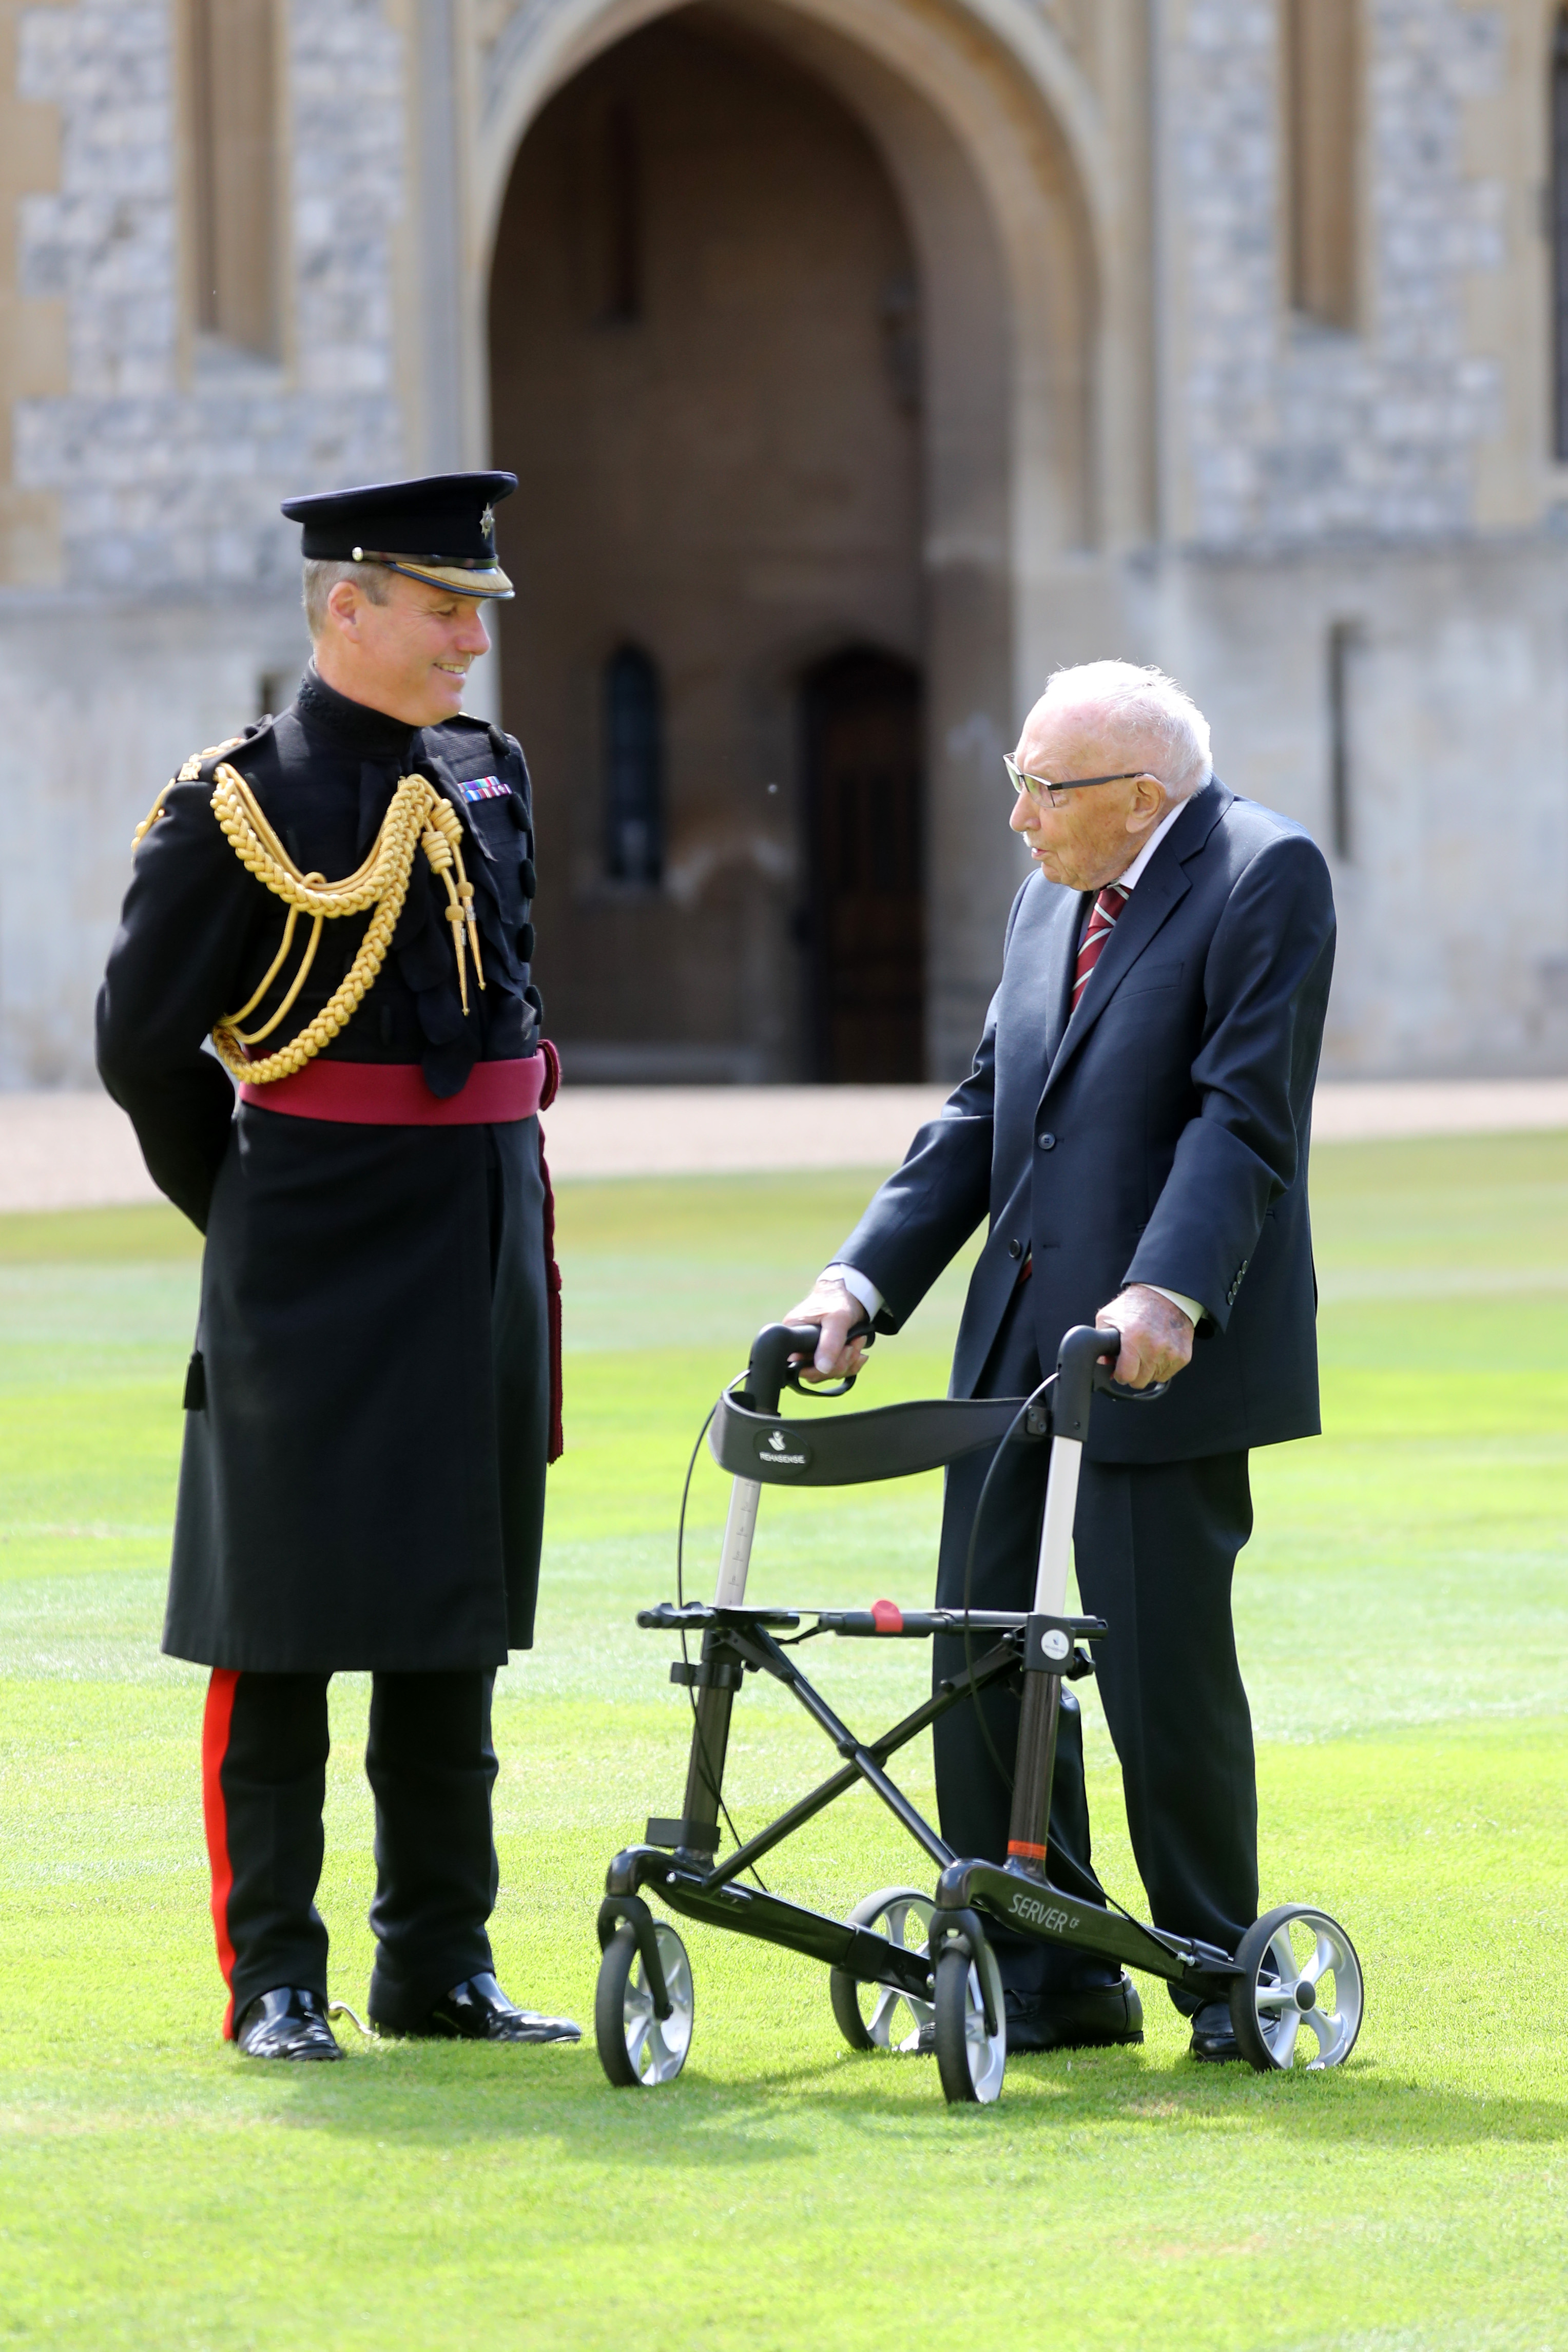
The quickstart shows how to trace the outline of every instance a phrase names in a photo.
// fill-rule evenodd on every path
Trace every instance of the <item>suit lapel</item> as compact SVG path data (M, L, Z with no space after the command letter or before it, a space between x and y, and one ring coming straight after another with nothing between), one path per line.
M1008 959L1004 984L1003 1051L1028 1056L1027 1074L1031 1106L1038 1098L1066 1024L1082 902L1080 895L1052 885L1037 874L1028 887Z
M1054 909L1052 929L1045 962L1046 1000L1042 1032L1047 1045L1041 1078L1049 1071L1060 1049L1069 1021L1079 941L1085 912L1083 894L1064 891L1060 894L1061 904Z
M1099 959L1078 1008L1068 1019L1048 1068L1046 1086L1052 1085L1071 1061L1112 998L1191 886L1184 867L1201 852L1216 822L1231 797L1214 779L1195 795L1189 808L1159 847L1134 889Z

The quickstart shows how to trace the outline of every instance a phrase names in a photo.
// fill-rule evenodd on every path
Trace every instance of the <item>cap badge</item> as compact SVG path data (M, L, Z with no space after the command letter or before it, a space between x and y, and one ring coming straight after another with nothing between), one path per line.
M495 520L495 512L492 505L486 505L482 513L480 520L480 530L487 542L492 537Z

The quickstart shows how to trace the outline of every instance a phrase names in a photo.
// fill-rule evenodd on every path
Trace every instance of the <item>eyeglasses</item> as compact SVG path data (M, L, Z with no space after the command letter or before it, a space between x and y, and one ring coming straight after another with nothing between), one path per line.
M1020 797L1026 793L1038 802L1043 795L1053 808L1064 807L1068 792L1118 781L1135 780L1149 771L1121 772L1116 774L1054 782L1028 775L1019 770L1011 757L1004 755L1004 764L1016 793Z

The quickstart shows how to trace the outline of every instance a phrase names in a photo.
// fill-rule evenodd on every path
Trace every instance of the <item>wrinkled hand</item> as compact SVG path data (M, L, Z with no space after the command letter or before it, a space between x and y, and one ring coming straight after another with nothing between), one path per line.
M863 1365L866 1346L862 1338L849 1343L847 1335L853 1325L867 1321L865 1307L838 1279L820 1279L808 1297L789 1311L782 1319L786 1324L819 1323L821 1332L812 1370L802 1370L800 1376L808 1382L834 1380L858 1373Z
M1174 1378L1191 1360L1195 1327L1185 1313L1155 1289L1134 1283L1097 1313L1096 1324L1118 1328L1123 1342L1113 1370L1115 1379L1136 1390Z

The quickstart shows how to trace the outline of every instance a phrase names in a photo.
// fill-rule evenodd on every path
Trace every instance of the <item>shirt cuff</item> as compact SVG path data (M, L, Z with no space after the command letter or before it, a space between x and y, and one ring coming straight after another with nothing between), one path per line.
M823 1279L837 1279L863 1307L868 1317L874 1321L883 1304L883 1296L874 1284L857 1269L835 1262L824 1270Z
M1201 1301L1155 1284L1146 1284L1143 1286L1150 1288L1171 1302L1193 1323L1195 1329L1205 1315L1206 1311Z

